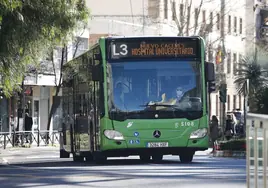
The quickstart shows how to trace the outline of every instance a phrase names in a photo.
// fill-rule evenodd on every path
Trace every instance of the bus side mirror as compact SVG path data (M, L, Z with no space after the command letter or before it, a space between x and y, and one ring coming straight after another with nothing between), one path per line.
M102 65L100 64L96 65L95 64L92 68L92 80L94 81L98 81L103 82L103 72Z
M205 74L206 82L214 82L215 80L215 73L214 64L209 62L206 62L205 65Z

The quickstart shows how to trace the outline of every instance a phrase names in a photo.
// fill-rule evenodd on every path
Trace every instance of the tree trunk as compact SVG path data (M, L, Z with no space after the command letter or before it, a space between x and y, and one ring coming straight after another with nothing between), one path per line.
M48 132L50 130L51 120L56 107L56 103L54 102L53 101L52 106L50 110L48 119L47 130ZM60 85L56 87L56 92L54 96L57 97L59 93L61 87L60 86Z
M68 53L64 53L67 51L67 47L65 44L62 49L62 54L60 68L60 73L59 82L57 85L56 78L56 70L55 70L56 68L54 67L55 78L56 88L56 92L54 96L57 97L59 93L61 87L62 73L64 61L64 56ZM52 106L50 109L48 120L47 127L47 131L51 130L50 129L51 121L53 114L54 111L56 107L56 105L53 101Z

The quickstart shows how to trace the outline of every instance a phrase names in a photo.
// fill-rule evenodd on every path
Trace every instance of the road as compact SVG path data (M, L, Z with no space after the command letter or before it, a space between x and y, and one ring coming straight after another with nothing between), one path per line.
M109 187L136 188L140 187L145 188L154 188L159 187L172 188L176 187L183 188L201 187L210 188L215 187L219 188L224 187L246 187L246 162L242 159L218 158L211 157L203 152L197 153L192 164L183 164L179 162L179 157L175 156L165 156L164 161L160 164L151 164L141 163L136 156L125 158L111 158L106 165L96 165L96 164L72 162L72 159L59 159L58 148L48 147L42 148L28 148L0 150L0 179L1 187L10 188L40 187L45 188L61 188L102 187Z

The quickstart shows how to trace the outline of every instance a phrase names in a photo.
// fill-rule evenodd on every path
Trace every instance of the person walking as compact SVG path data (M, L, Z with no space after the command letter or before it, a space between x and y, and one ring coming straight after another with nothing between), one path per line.
M28 112L26 112L25 115L25 123L26 139L26 143L29 143L28 139L29 139L31 144L32 141L32 136L31 134L33 122L32 117L30 117Z
M226 125L225 132L225 136L227 140L229 140L233 137L234 133L234 127L235 123L234 120L233 120L231 115L227 115Z
M219 135L218 120L216 116L214 115L213 114L212 119L210 125L210 135L213 146L212 154L215 150L215 141L218 139Z

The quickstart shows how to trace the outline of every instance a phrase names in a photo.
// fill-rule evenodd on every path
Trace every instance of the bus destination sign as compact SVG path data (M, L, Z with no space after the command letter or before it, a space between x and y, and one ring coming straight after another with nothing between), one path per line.
M120 41L114 40L116 41L111 42L110 49L110 58L113 59L121 59L142 58L152 58L167 57L165 58L172 57L183 57L187 58L188 57L195 58L199 56L197 53L198 53L198 40L185 40L181 41L177 40L163 40L159 39L161 40L153 40L143 41L139 40L139 41L135 40L127 41Z

